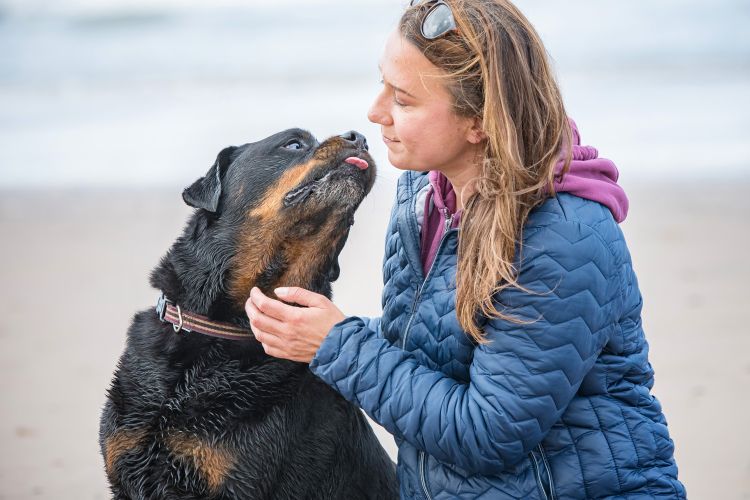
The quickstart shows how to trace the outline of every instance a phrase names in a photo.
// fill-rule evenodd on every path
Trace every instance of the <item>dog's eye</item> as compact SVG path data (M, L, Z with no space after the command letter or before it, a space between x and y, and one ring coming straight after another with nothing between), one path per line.
M302 149L302 143L296 140L292 140L287 143L283 146L285 149L296 150Z

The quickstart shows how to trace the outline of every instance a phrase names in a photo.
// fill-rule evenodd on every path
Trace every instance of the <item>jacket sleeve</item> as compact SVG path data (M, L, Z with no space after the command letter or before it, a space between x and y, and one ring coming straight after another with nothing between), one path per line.
M526 236L519 274L521 284L527 291L511 287L501 292L499 299L505 310L524 323L492 319L483 326L488 343L476 346L470 369L470 383L463 383L419 363L413 355L391 344L371 328L367 320L352 316L336 325L327 336L310 365L314 373L392 433L443 462L455 465L470 473L496 474L516 464L541 441L572 399L616 325L615 316L620 306L620 290L617 267L608 246L592 228L575 222L563 221L536 231Z
M381 317L368 318L362 317L361 319L363 320L367 328L375 333L376 336L382 338L382 333L380 330L380 323Z

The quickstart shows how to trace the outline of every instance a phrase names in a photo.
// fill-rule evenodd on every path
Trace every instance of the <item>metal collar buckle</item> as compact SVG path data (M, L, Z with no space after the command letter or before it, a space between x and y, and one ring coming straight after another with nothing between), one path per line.
M183 318L180 306L176 304L172 301L166 298L166 296L162 293L157 302L156 309L157 314L160 321L171 323L175 333L178 333L182 331L186 333L191 332L191 329L185 328L183 325ZM166 313L167 315L169 305L176 309L178 323L175 323L171 320L166 318Z
M181 310L179 305L176 305L177 313L178 318L179 322L178 324L173 324L173 328L175 333L179 333L180 331L183 327L183 320ZM185 331L189 331L186 328Z
M161 322L165 322L165 316L168 303L174 305L173 302L166 298L166 296L162 293L158 300L156 307L156 311Z

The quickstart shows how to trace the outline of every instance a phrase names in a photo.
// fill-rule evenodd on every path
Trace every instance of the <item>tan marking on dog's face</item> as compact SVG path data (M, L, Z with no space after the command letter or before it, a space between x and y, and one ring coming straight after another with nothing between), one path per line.
M321 166L321 162L314 158L312 160L294 167L284 172L273 187L266 193L258 206L249 212L249 217L262 220L266 220L274 218L282 206L284 196L290 191L302 182L311 171Z
M257 207L249 212L249 220L256 218L262 221L274 220L282 206L284 196L303 181L310 172L329 163L341 149L345 145L340 138L331 138L320 145L313 155L312 159L307 162L291 168L284 172L273 187L268 190Z
M229 287L230 294L238 304L244 304L259 275L267 268L275 252L279 250L282 240L289 225L297 221L286 220L278 214L283 205L283 200L286 194L301 183L313 170L321 166L321 162L314 157L312 160L292 168L284 173L273 187L269 189L259 204L247 213L243 227L239 230L238 247L233 267L234 271L232 282Z
M148 432L144 429L138 430L118 430L112 436L105 438L105 470L110 478L114 478L116 474L115 466L122 455L129 451L141 449Z
M289 232L291 227L299 221L280 214L286 194L299 185L314 170L328 166L346 144L342 139L334 137L321 144L309 161L289 169L281 175L275 185L268 189L262 200L248 213L238 235L238 247L232 265L233 273L228 288L230 295L239 308L243 306L260 275L266 270L274 256L281 253L289 264L285 274L276 282L292 286L301 286L309 282L311 274L318 271L339 238L334 233L333 225L325 227L313 238L288 243L283 240ZM263 291L267 293L273 289L272 285Z
M337 220L331 220L312 238L293 241L284 247L284 253L289 263L284 273L271 288L279 286L302 286L310 280L314 273L318 272L330 256L342 234L334 234L337 227Z
M205 480L212 493L216 493L224 483L225 479L236 463L236 456L224 447L209 444L194 436L190 436L183 433L176 433L167 436L166 445L175 456L190 461Z

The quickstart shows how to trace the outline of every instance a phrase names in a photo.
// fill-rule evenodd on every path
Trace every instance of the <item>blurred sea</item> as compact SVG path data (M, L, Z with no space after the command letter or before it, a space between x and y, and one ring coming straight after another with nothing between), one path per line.
M355 128L368 135L381 175L392 179L399 173L388 164L378 127L366 121L366 110L379 87L378 58L388 31L394 27L406 1L401 0L315 1L239 1L208 2L167 0L0 0L0 187L90 186L183 186L204 173L223 146L257 140L286 127L302 126L321 138ZM750 177L750 4L747 0L567 1L517 0L518 4L539 30L554 62L570 115L578 122L584 140L619 165L622 179Z

